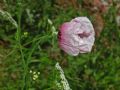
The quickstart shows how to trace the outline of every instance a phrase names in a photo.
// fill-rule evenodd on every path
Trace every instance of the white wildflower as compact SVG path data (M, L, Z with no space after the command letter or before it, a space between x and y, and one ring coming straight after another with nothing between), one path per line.
M62 90L61 84L57 81L55 81L56 84L59 89Z
M63 71L59 64L60 63L56 63L56 66L55 66L58 71L59 69L60 74L61 82L63 86L64 90L72 90L70 87L68 82L67 79L66 79Z
M32 78L33 80L37 80L40 74L40 72L38 72L30 70L31 75L32 73Z
M17 28L18 26L17 22L12 18L11 14L5 11L0 10L0 15L4 16L2 17L8 20Z
M32 70L30 70L30 73L32 73Z

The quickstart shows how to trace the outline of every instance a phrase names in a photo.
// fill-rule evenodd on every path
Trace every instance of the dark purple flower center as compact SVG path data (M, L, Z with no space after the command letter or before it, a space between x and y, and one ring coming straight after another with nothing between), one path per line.
M91 34L90 33L86 33L84 32L77 35L81 38L87 37Z

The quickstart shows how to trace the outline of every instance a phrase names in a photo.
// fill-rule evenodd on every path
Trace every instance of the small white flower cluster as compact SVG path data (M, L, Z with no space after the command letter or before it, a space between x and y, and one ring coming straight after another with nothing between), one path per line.
M2 17L8 20L17 28L18 26L17 22L12 18L11 14L5 11L0 10L0 15L4 16Z
M63 90L61 84L61 82L60 84L57 80L55 81L57 88L58 86L58 90Z
M38 78L40 74L40 72L37 72L30 70L30 72L33 76L32 79L34 80L38 79Z
M67 79L66 79L63 71L59 64L60 63L56 63L55 68L56 66L57 71L58 69L60 73L61 82L63 86L64 90L72 90L70 87L68 82ZM60 84L58 83L56 84L59 84L59 88L60 86Z

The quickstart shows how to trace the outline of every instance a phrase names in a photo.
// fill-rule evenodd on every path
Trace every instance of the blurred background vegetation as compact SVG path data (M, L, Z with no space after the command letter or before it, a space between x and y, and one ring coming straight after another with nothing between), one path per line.
M120 18L119 20L120 12L120 5L119 1L115 0L105 0L107 1L101 0L85 0L0 0L0 90L64 90L58 88L55 81L60 81L60 76L55 67L56 62L59 62L64 71L66 77L72 90L120 90ZM58 45L57 36L53 33L58 31L61 24L74 18L80 16L86 16L90 19L94 26L96 33L96 37L95 44L91 53L85 54L81 54L76 57L69 56L59 49ZM33 78L34 74L39 75L35 78Z

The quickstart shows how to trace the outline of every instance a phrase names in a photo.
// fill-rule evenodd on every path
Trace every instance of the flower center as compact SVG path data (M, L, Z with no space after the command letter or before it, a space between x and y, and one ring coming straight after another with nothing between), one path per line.
M80 33L77 35L81 38L87 37L91 34L89 33L88 33L82 32L84 33Z

